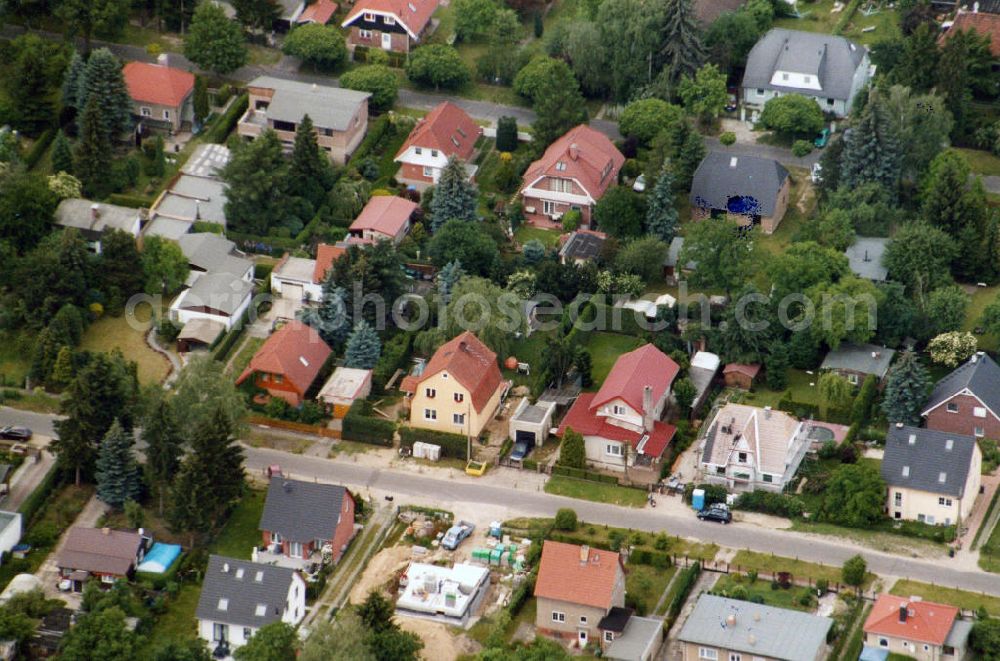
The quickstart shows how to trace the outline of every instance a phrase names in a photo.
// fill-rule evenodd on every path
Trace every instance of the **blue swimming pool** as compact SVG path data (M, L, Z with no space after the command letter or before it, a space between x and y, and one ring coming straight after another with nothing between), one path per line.
M138 571L153 573L163 573L167 571L176 560L181 552L181 546L176 544L155 543L147 553L143 562L137 567Z

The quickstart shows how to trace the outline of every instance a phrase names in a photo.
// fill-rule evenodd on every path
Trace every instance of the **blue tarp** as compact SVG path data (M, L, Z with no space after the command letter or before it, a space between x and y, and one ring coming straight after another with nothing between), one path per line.
M137 567L137 571L153 573L163 573L167 571L181 553L181 546L176 544L155 543L146 555L144 561Z

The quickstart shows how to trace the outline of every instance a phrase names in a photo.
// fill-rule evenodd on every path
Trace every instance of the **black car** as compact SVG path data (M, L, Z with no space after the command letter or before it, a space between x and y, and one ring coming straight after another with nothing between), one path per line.
M0 439L20 441L29 441L32 437L32 432L30 429L23 427L14 427L8 426L0 428Z
M697 517L702 520L709 521L715 521L724 524L730 523L732 519L732 515L729 509L727 508L716 506L712 506L697 513Z

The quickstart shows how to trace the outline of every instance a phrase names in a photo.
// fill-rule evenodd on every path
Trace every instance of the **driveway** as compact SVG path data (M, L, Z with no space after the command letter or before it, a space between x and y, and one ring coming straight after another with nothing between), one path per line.
M17 511L23 503L38 486L52 468L55 462L55 456L47 450L48 439L36 436L32 442L32 447L38 447L39 453L34 456L28 456L11 478L9 494L0 501L0 508L9 511Z
M57 545L35 573L42 583L42 588L47 597L65 600L68 608L75 610L79 609L82 595L78 593L66 593L58 591L59 573L56 561L65 544L66 536L65 531ZM90 499L73 524L74 526L95 527L98 521L109 508L95 496Z

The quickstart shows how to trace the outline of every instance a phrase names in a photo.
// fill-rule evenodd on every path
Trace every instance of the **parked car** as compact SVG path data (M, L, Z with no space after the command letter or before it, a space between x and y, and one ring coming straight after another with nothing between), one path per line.
M822 180L822 165L818 162L813 164L811 171L810 178L813 183L820 183Z
M4 426L6 427L0 428L0 439L20 441L30 441L33 435L31 429L24 427Z
M513 448L510 455L510 459L516 461L521 461L525 459L532 449L527 442L522 441L514 444Z
M446 531L440 545L447 550L455 550L473 531L475 527L471 522L465 521L460 521Z
M826 147L828 143L830 138L831 133L829 128L823 128L820 132L818 136L814 140L814 146L821 149Z
M698 512L697 516L700 520L707 521L715 521L724 524L730 523L732 519L732 514L728 508L722 505L716 504Z

